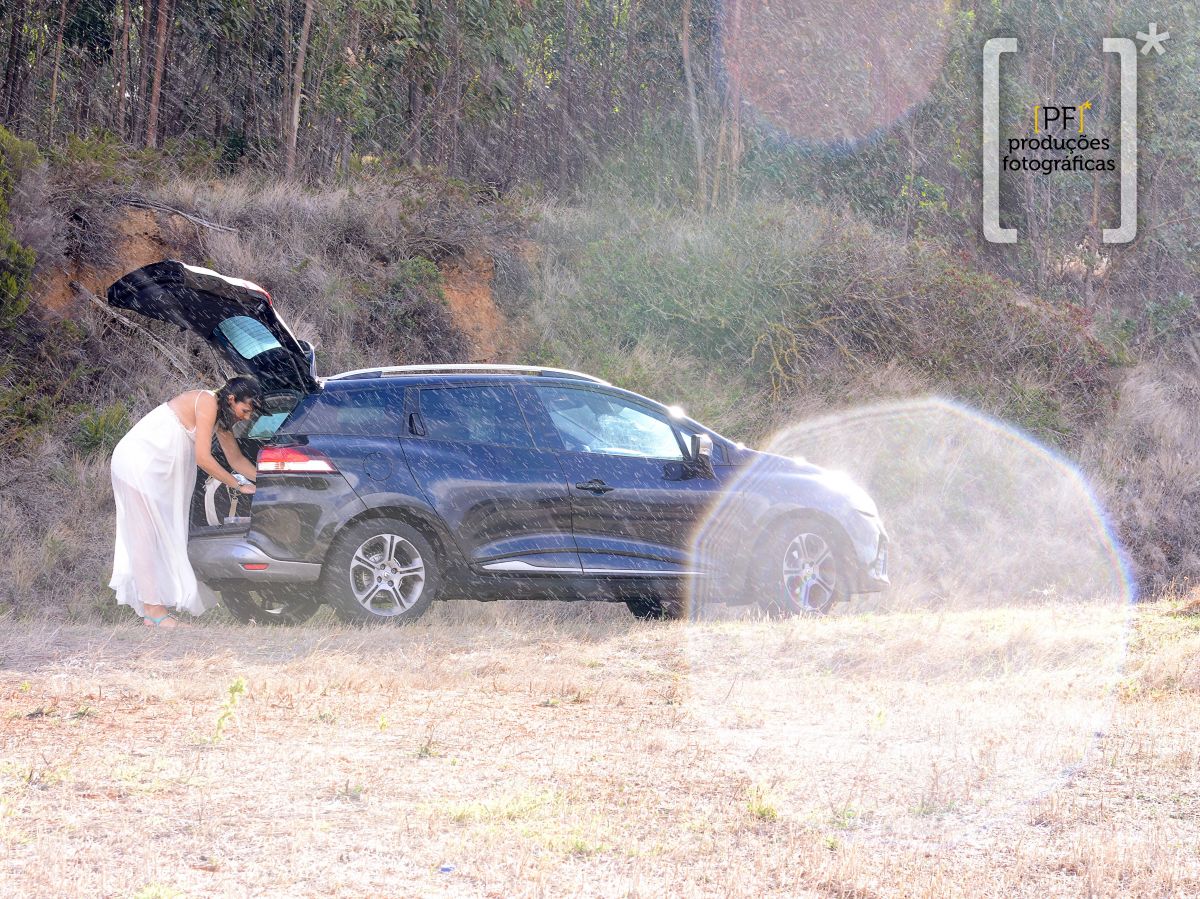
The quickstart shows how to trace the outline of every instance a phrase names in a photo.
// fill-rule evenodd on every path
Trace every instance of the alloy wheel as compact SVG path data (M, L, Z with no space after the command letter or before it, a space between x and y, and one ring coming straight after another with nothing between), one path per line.
M413 606L420 598L424 589L426 577L425 563L416 547L402 536L384 532L370 537L361 543L352 556L349 571L352 591L358 603L374 616L389 617L402 614Z
M782 582L786 600L794 611L801 613L823 613L831 606L837 595L837 562L831 547L820 534L804 532L795 536L787 546L782 559Z

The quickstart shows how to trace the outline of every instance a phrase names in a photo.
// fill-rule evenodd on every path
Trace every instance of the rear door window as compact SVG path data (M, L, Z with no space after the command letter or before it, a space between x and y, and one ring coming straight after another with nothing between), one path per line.
M285 430L289 433L320 434L338 434L352 436L401 436L404 432L403 392L399 391L373 389L373 390L327 391L317 396Z
M533 442L525 420L512 389L506 386L481 386L473 387L423 388L420 392L420 414L426 430L425 439L456 442L479 443L522 448L533 448Z

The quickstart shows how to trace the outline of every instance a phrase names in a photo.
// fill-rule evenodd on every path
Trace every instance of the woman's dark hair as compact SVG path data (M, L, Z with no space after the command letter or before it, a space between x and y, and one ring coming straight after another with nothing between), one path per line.
M257 412L261 411L262 389L257 379L248 375L240 375L229 379L223 387L217 391L217 427L229 431L237 422L230 407L230 400L237 402L250 401Z

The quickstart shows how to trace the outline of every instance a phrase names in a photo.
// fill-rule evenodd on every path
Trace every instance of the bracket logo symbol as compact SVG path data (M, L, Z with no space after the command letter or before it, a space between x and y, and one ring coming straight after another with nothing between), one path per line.
M1117 54L1120 62L1121 103L1120 108L1120 219L1118 227L1102 229L1103 243L1126 243L1133 240L1137 231L1137 163L1138 159L1137 108L1137 46L1131 38L1104 38L1103 52ZM999 179L1000 161L999 138L999 71L1001 54L1018 52L1017 38L992 38L985 43L983 51L983 89L982 93L983 129L982 153L983 171L983 227L985 239L991 243L1013 244L1019 239L1016 228L1001 228L999 220Z

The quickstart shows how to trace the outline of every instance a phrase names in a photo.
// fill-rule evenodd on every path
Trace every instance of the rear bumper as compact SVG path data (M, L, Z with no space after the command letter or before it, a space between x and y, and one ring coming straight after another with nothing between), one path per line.
M319 580L322 566L318 563L280 560L267 555L262 549L247 541L245 532L226 535L208 535L190 539L188 549L190 561L197 577L203 581L220 581L239 580L251 583L311 583Z

